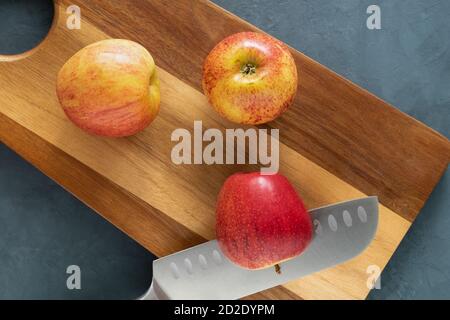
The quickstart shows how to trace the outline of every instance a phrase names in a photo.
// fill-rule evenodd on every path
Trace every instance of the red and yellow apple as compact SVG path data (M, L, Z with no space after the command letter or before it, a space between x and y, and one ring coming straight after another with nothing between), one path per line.
M238 173L229 177L224 184L219 194L216 212L216 234L219 245L224 254L233 262L247 269L260 269L272 266L301 254L312 240L313 230L311 219L302 201L289 181L283 176L279 174L269 175L264 175L258 173Z
M150 53L140 44L128 40L110 39L92 44L82 49L73 56L64 64L57 77L57 95L61 105L69 119L79 127L92 134L113 137L121 137L133 135L147 127L155 118L159 112L160 98L159 81L157 76L155 63Z
M218 113L231 121L242 124L262 124L273 120L285 111L293 101L297 92L298 76L295 62L287 46L281 42L265 34L250 32L243 32L229 36L215 46L204 61L202 82L204 92L210 103Z

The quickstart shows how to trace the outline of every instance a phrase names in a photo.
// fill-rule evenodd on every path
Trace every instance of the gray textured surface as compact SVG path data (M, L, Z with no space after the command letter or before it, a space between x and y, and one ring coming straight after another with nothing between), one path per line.
M35 0L31 1L19 0L0 0L0 54L15 54L24 52L33 48L41 42L42 38L46 35L51 26L54 11L52 0Z
M332 0L250 0L244 1L216 0L215 2L284 41L449 137L450 108L450 25L447 20L450 13L450 1L391 0L387 1ZM0 145L0 298L132 298L141 293L150 280L151 255L4 147ZM450 298L450 215L450 174L448 169L444 177L382 275L382 289L371 292L370 299L415 298ZM12 30L12 23L20 14L11 4L15 1L0 0L0 52L21 51L29 48L31 43L35 43L40 33L48 29L48 10L43 7L36 12L30 7L46 1L27 2L28 8ZM83 273L82 290L76 292L65 289L65 267L70 264L80 264ZM365 25L367 7L370 3L380 5L382 12L382 30L368 30Z

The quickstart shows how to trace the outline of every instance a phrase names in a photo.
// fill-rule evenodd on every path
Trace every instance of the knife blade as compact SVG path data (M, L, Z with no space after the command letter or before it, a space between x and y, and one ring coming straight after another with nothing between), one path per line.
M205 243L156 260L153 264L153 281L149 290L139 299L143 300L156 299L178 299L195 300L199 299L216 300L223 300L237 299L271 288L336 265L344 262L360 254L370 243L374 237L378 223L378 197L368 197L360 199L352 200L314 209L309 211L312 219L315 230L313 240L309 246L301 255L280 264L280 273L275 272L275 267L259 270L248 270L240 267L229 260L221 251L216 240L209 241Z

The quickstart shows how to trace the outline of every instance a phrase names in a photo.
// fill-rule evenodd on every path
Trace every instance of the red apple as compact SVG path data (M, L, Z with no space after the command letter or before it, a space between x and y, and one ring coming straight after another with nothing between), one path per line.
M160 99L159 83L153 58L147 50L139 44L128 40L108 39L89 45L78 52L66 62L60 71L57 78L57 93L60 103L69 119L81 128L90 133L103 136L116 137L130 136L146 128L154 119L159 111Z
M219 194L216 213L217 217L216 232L219 245L224 254L233 262L247 269L258 269L270 267L301 254L312 240L313 230L311 219L302 201L289 181L283 176L279 174L271 175L262 175L258 173L237 173L228 178L224 184Z
M263 33L243 32L229 36L214 47L205 60L203 70L203 89L211 104L217 112L231 121L243 124L259 124L271 121L284 112L294 100L297 91L298 79L296 64L287 46L278 40Z

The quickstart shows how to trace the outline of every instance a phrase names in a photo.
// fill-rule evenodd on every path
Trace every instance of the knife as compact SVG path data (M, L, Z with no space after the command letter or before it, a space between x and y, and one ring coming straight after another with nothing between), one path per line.
M367 197L339 203L311 210L310 213L315 230L313 240L307 249L300 255L290 260L281 263L279 273L273 267L259 270L250 270L242 268L230 261L221 251L216 240L211 241L153 261L153 280L150 288L139 300L159 300L176 299L195 300L199 299L208 300L224 300L237 299L271 288L336 265L344 262L360 254L370 243L374 237L378 223L378 197Z

